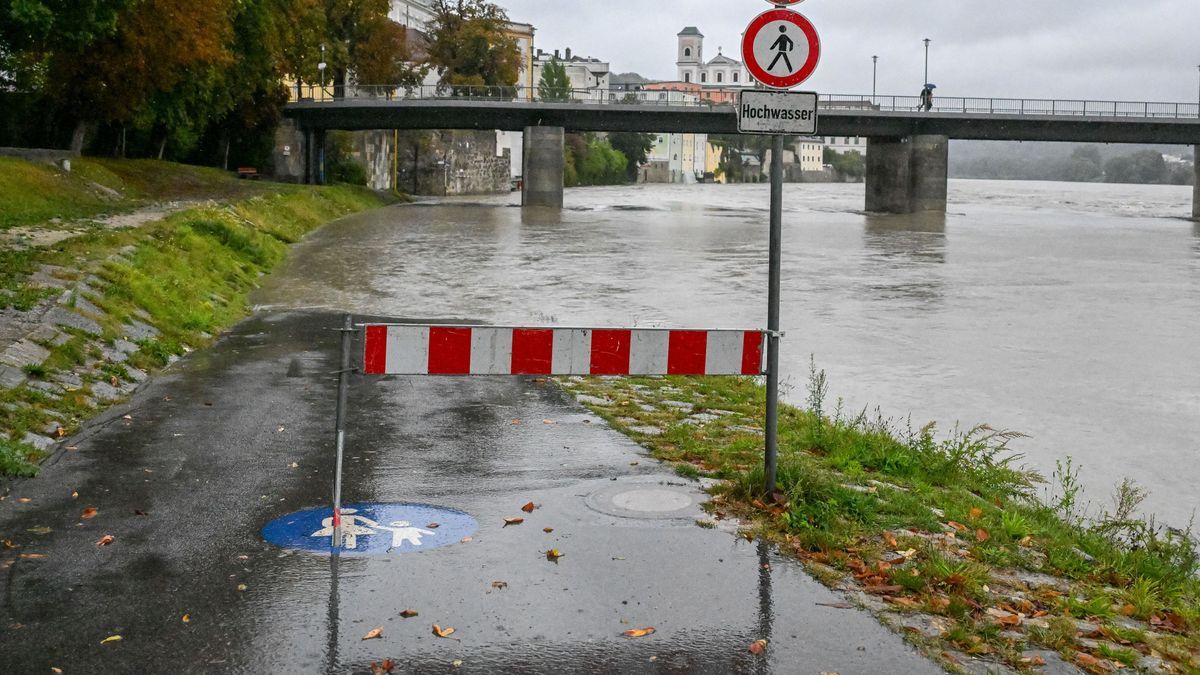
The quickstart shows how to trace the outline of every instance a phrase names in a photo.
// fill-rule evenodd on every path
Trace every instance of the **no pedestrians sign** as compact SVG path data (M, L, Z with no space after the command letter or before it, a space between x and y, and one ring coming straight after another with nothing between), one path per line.
M752 21L744 34L742 48L743 60L754 79L770 88L789 89L807 80L814 72L820 57L820 41L814 26L802 14L786 9L774 9L761 14Z

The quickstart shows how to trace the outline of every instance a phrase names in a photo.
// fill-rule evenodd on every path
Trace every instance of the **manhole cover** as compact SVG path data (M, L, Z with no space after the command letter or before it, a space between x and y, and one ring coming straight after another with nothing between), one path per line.
M605 514L627 518L644 519L681 519L692 520L704 515L700 507L704 500L704 495L692 487L657 483L628 483L609 486L587 496L586 503L592 509Z

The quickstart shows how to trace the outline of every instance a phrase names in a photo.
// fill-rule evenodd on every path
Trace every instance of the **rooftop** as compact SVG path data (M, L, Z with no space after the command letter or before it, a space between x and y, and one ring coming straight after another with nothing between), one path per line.
M686 26L677 36L695 36L704 37L702 33L694 26Z

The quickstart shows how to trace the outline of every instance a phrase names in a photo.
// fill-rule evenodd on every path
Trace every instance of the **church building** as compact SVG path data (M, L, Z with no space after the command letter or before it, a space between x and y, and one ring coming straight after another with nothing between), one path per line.
M678 35L678 55L677 59L678 81L686 83L717 87L741 87L753 84L748 72L742 63L721 53L722 49L718 47L718 55L709 61L704 61L703 46L704 36L695 26L687 26Z

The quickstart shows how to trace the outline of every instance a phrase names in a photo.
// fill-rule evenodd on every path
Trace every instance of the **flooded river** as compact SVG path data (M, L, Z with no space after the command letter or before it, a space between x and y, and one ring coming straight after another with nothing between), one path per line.
M1031 435L1014 446L1047 475L1057 459L1071 456L1083 465L1082 479L1093 503L1107 506L1114 482L1127 475L1152 490L1146 509L1180 525L1200 506L1200 258L1200 225L1181 219L1190 213L1191 187L952 181L946 216L864 216L862 185L790 185L785 187L782 357L786 397L797 404L805 399L810 354L829 375L832 396L844 398L847 409L876 408L890 416L937 421L942 428L983 422ZM568 191L562 214L521 211L518 194L401 206L359 216L316 233L297 248L288 265L255 298L266 307L320 307L399 317L472 319L498 324L762 328L766 320L768 187L699 185L599 188Z

